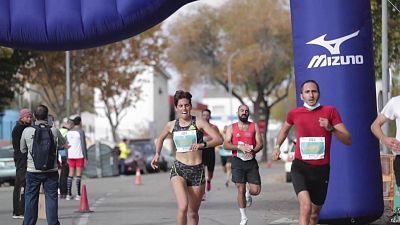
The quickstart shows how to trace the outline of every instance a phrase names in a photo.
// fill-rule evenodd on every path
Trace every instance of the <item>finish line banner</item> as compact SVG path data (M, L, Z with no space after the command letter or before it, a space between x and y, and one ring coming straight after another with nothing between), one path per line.
M372 26L370 4L369 0L291 0L291 8L295 71L297 103L300 107L303 103L299 97L301 83L310 79L316 80L320 86L320 101L322 105L331 105L337 108L342 117L344 123L352 136L352 146L346 146L339 142L334 136L331 148L331 171L327 198L321 213L320 222L325 222L341 224L354 223L367 223L380 217L383 212L383 200L379 145L378 141L371 132L370 127L377 114L376 109L375 81L372 38Z

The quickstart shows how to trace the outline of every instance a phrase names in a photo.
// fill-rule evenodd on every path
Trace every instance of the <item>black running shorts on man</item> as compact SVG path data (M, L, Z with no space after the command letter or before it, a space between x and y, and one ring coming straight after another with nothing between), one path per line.
M247 182L252 184L261 185L261 180L259 172L259 167L257 161L253 158L252 160L244 161L236 157L232 157L232 162L231 166L232 170L232 182L237 183L245 183Z
M203 150L202 151L202 161L204 165L205 166L206 166L208 171L211 172L213 172L215 167L215 148L207 148Z
M187 165L175 160L173 165L172 165L170 178L177 176L179 176L183 178L186 182L187 186L199 186L205 183L205 172L203 164L195 165Z
M311 202L316 205L323 205L326 198L329 180L329 176L330 168L329 164L327 165L315 166L317 165L311 165L297 159L295 159L292 164L291 170L292 182L297 196L301 191L308 191L311 199Z

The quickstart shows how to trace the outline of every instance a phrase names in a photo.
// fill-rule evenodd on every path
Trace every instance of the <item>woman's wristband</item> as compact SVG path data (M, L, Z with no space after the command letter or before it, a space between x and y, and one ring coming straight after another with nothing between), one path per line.
M280 146L282 145L276 144L274 147L274 149L280 149Z

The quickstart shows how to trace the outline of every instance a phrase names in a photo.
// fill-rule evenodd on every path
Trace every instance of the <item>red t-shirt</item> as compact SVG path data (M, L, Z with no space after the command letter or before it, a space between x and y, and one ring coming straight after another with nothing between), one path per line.
M324 128L319 125L319 118L327 118L332 126L342 123L342 120L339 114L335 108L331 106L321 106L311 111L303 107L299 107L294 109L289 112L286 121L288 123L295 126L296 130L296 143L295 158L303 161L309 164L314 165L324 165L329 164L330 160L330 150L331 144L332 134ZM300 137L325 137L325 154L323 159L313 160L303 160L301 155L300 148Z
M245 143L243 144L248 144L253 146L253 149L256 145L256 141L255 134L256 136L255 124L251 122L250 122L247 130L245 131L239 130L238 123L236 123L232 124L232 144L237 145L238 145L239 141ZM232 155L236 157L237 157L237 152L236 150L232 150Z

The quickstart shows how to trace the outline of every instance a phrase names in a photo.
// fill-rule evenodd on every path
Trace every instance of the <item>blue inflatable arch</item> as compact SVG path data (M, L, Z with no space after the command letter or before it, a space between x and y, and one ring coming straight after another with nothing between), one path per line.
M161 22L185 4L195 0L2 0L0 3L0 45L13 48L39 50L71 50L95 47L129 38L144 31Z
M334 137L331 148L331 168L327 199L321 211L320 224L368 224L381 216L384 210L379 143L370 130L370 126L376 117L375 78L372 42L372 26L370 0L324 0L291 0L291 8L293 32L294 59L297 93L300 89L300 84L306 80L313 79L319 83L321 92L321 104L336 106L344 122L352 136L352 146L345 146ZM298 98L298 105L302 105L302 101Z

